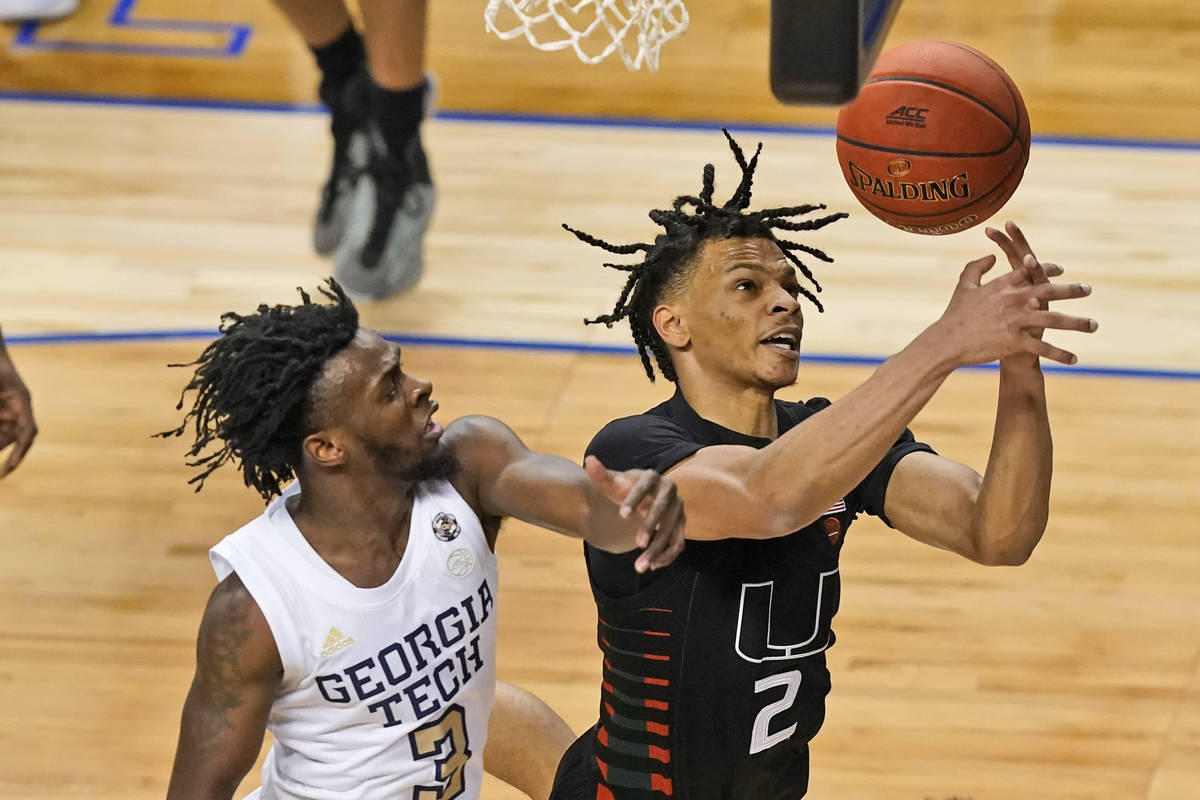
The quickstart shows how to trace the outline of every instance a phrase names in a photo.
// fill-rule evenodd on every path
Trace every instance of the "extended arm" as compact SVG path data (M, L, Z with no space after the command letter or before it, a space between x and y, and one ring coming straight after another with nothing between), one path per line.
M198 639L196 673L184 705L179 741L167 797L171 800L229 800L257 758L263 742L268 713L283 672L275 642L262 612L235 573L220 583L211 596L202 621Z
M445 431L470 474L482 510L488 515L510 517L586 540L589 544L611 552L626 552L639 547L647 548L635 564L639 570L658 568L670 563L683 548L683 511L672 483L649 471L608 472L596 459L589 459L587 472L566 459L528 449L510 428L494 418L474 416L456 420Z
M981 277L996 261L990 256L967 265L945 313L906 348L883 364L866 382L762 449L726 446L705 448L670 472L689 511L688 538L763 537L785 535L811 522L861 481L880 460L953 369L961 365L988 362L999 358L1013 369L1043 356L1064 363L1074 363L1074 356L1041 340L1042 327L1090 332L1095 329L1094 321L1053 313L1037 306L1041 302L1085 296L1090 290L1085 285L1045 283L1039 267L1023 267L983 285ZM1027 375L1021 381L1006 380L1004 392L1027 397L1033 382ZM950 476L966 484L970 478L959 471ZM901 466L915 458L916 453L900 461ZM1008 418L1004 425L1023 424Z
M982 477L966 466L925 453L914 453L898 463L888 487L885 508L889 519L896 528L918 540L940 547L987 565L1019 565L1026 561L1040 540L1048 520L1053 451L1043 376L1036 355L1014 354L1001 359L999 393L993 439L985 473ZM989 228L988 235L1002 247L1014 270L1030 269L1036 282L1045 283L1048 275L1061 275L1061 268L1053 264L1040 265L1019 228L1009 222L1007 235ZM1029 333L1039 338L1043 332L1036 328Z
M3 335L0 331L0 453L12 445L8 458L0 463L0 479L19 465L30 448L38 432L32 411L30 394L12 362L4 344Z

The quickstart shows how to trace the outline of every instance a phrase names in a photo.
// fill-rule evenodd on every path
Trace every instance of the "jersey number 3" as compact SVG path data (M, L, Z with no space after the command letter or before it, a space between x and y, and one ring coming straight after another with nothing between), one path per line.
M464 769L471 755L467 735L464 712L461 706L453 704L439 718L411 732L409 736L414 759L435 758L437 786L424 785L413 788L413 800L451 800L461 795L465 789Z

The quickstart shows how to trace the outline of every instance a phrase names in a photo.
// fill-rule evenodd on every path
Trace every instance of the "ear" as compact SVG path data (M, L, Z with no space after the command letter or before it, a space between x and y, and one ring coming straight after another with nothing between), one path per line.
M326 468L338 466L344 463L346 454L340 443L340 437L333 431L326 429L311 434L304 439L302 447L307 458L316 466Z
M673 304L664 304L658 306L653 310L651 320L660 337L667 344L676 349L683 349L690 343L691 337L686 321L680 315L681 308Z

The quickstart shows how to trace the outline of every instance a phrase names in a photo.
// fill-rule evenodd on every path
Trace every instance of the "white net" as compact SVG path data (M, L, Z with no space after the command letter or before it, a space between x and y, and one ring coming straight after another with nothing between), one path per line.
M652 71L658 68L659 51L663 43L686 31L689 19L683 0L514 0L489 0L485 12L486 29L506 40L523 35L532 46L541 50L557 50L572 48L583 63L596 64L618 51L629 70L638 70L644 64Z

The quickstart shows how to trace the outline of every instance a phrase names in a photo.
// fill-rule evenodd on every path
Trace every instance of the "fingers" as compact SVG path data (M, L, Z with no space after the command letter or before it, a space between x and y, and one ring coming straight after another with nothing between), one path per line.
M1077 361L1077 357L1072 353L1064 350L1041 340L1031 338L1027 351L1056 362L1066 365L1074 365Z
M1034 255L1032 249L1023 233L1017 224L1011 220L1006 222L1005 229L1008 234L1019 251L1023 254Z
M609 482L611 478L611 474L596 456L590 455L585 458L584 464L584 468L591 480L595 483L602 486Z
M1029 327L1040 328L1049 328L1061 330L1070 330L1091 333L1098 329L1098 322L1093 319L1073 316L1055 312L1041 310L1030 312L1027 322Z
M995 255L989 255L982 258L970 262L965 266L960 275L959 285L965 287L978 288L981 284L982 277L995 265L996 259Z
M663 479L655 473L651 473L657 480L657 491L654 501L646 513L636 538L638 546L645 548L649 548L653 534L659 527L664 518L666 513L677 500L677 493L674 483L668 479Z
M1041 266L1046 276L1050 278L1058 277L1064 274L1064 268L1057 264L1051 263L1041 263Z
M684 535L683 524L683 507L672 486L669 491L663 491L661 495L669 498L663 509L656 529L643 529L639 534L639 540L645 532L649 539L644 551L635 562L635 569L639 572L665 567L673 561L683 549Z
M1022 262L1021 267L1030 282L1034 284L1043 284L1049 282L1049 278L1041 264L1031 255L1026 255Z
M669 518L661 526L650 544L650 548L661 546L661 551L653 552L648 548L635 562L634 567L639 572L650 570L660 570L666 566L670 566L683 550L686 537L685 532L683 504L678 502L667 512Z
M661 477L656 471L631 471L624 473L625 476L638 475L637 479L632 486L622 497L620 493L609 497L620 504L620 514L622 518L627 518L642 502L648 496L659 488ZM638 536L638 546L645 546L642 536L642 530ZM643 531L653 528L648 522L643 525ZM649 512L646 519L649 520Z
M985 229L985 235L992 241L998 245L1008 260L1013 269L1019 268L1022 264L1022 257L1023 253L1019 252L1016 244L1007 236L1002 232L994 228L989 227Z
M1040 301L1052 301L1081 298L1088 296L1093 292L1090 285L1086 283L1058 284L1046 283L1036 286L1032 291L1032 296Z
M0 468L0 479L4 478L20 464L31 447L36 434L36 429L26 428L19 433L7 460Z

